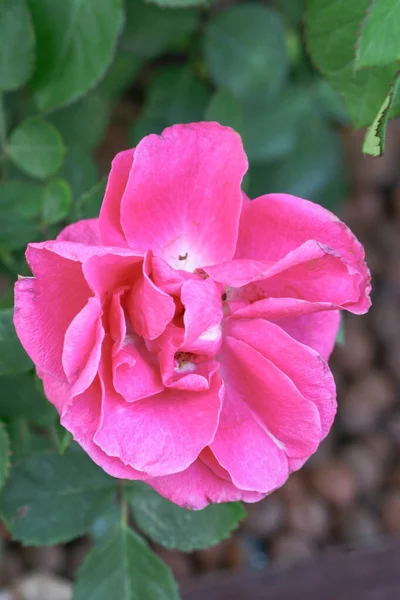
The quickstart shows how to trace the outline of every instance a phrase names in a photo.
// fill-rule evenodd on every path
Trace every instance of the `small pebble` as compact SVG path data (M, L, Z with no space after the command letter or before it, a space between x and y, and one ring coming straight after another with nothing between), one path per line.
M279 536L272 541L270 548L270 555L272 559L278 561L287 565L291 565L311 558L315 553L315 548L312 543L298 536L289 534L285 534Z
M288 506L287 513L287 525L292 532L303 538L317 541L322 539L329 534L330 522L329 510L326 504L316 497L310 496L296 503L292 503Z
M351 469L343 462L336 459L330 459L328 462L315 468L310 474L310 479L315 491L319 494L327 501L336 506L345 507L354 502L356 496L357 484L355 477Z
M383 502L382 507L382 520L384 529L389 533L393 533L400 534L400 489L393 491L389 492Z

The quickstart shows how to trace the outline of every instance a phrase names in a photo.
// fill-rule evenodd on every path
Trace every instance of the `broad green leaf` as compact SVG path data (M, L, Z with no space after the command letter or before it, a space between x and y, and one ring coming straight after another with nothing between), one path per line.
M221 88L215 92L210 101L205 114L205 120L210 121L215 121L223 125L232 127L236 131L241 134L243 130L243 113L241 105L228 88Z
M110 108L109 104L101 94L94 92L62 109L52 114L49 119L55 126L62 135L64 142L67 147L71 147L77 145L85 149L92 150L99 144L103 137L108 123Z
M356 46L356 54L355 65L357 69L374 66L389 65L394 62L400 60L400 0L374 0L370 5L366 16L362 23Z
M129 487L128 496L134 517L140 529L154 541L168 548L189 552L206 548L216 544L228 537L246 515L243 505L239 503L213 504L199 511L187 510L176 505L162 497L150 487L144 484L136 484Z
M105 192L106 184L106 179L104 178L99 181L89 190L80 196L75 202L72 209L70 217L71 222L78 220L98 217Z
M84 94L100 80L113 59L117 40L123 24L123 13L122 0L64 0L60 1L48 0L28 0L37 37L37 63L32 84L34 88L37 102L42 111L50 111L72 102Z
M16 250L25 247L27 243L37 240L40 235L39 224L37 218L41 211L43 196L43 188L42 186L22 181L5 181L0 184L0 249Z
M71 208L72 202L72 192L71 188L67 182L60 178L49 181L44 190L44 194L42 218L44 225L52 225L61 221L66 218Z
M310 99L307 90L291 88L282 96L270 103L264 105L244 108L243 143L250 162L262 162L276 159L284 156L294 149L299 135L300 127L309 108Z
M31 218L40 215L43 199L43 186L22 181L17 181L8 180L0 183L0 211L13 211L22 218Z
M371 124L384 101L387 95L389 88L397 69L396 65L368 68L356 73L354 59L356 38L367 10L370 4L370 0L359 0L352 2L345 0L310 0L307 4L306 20L307 46L314 63L337 91L342 95L349 114L356 128ZM400 106L390 116L400 114Z
M25 220L21 219L21 216L12 211L0 212L1 225L0 230L0 251L4 249L5 251L17 250L25 248L28 243L38 241L40 237L40 227L38 223L35 223L30 220Z
M13 322L13 309L4 309L0 311L0 375L23 372L32 368L33 364L23 348L16 334Z
M145 135L152 133L160 133L165 127L177 123L187 123L201 120L208 102L208 91L205 85L196 79L188 67L163 67L156 75L149 86L143 114L134 122L132 142L135 146Z
M315 87L315 96L318 107L327 118L341 125L349 125L349 116L341 96L327 81L321 79L316 82Z
M89 457L81 451L71 448L63 455L49 452L19 460L14 463L0 501L1 512L14 538L30 545L46 545L69 541L85 533L98 516L102 514L113 501L115 490L115 481L91 461Z
M65 150L61 136L57 130L52 124L45 120L40 118L29 118L21 123L12 133L7 150L9 156L17 166L30 175L43 179L57 172L61 165L63 160Z
M34 32L29 11L25 0L0 0L0 91L16 89L24 84L30 77L34 64L34 51L35 41Z
M365 137L363 145L363 152L375 157L384 155L385 141L386 129L392 106L395 102L400 100L400 72L398 72L387 96L374 121L368 130Z
M254 198L262 194L282 192L317 201L324 205L323 191L333 180L338 179L343 167L341 160L341 149L339 137L326 123L320 115L311 113L304 121L300 130L297 142L292 152L283 159L265 164L253 165L250 169L250 197Z
M45 427L53 423L57 416L54 406L47 401L41 389L41 384L37 378L30 373L20 373L13 375L6 375L1 377L0 394L0 419L15 420L19 418L23 418L37 426L41 427Z
M8 435L3 423L0 422L0 490L2 487L7 477L9 469L10 461L10 444Z
M146 59L153 58L161 54L171 45L183 37L188 36L196 29L199 21L199 14L194 10L179 10L169 11L150 4L146 4L143 0L134 0L126 3L126 25L121 40L121 51L129 52Z
M74 199L75 200L79 198L96 184L97 178L97 167L87 150L77 146L68 149L66 153L64 162L59 172L59 175L66 179L71 187Z
M137 75L144 63L144 60L131 54L119 52L116 56L114 61L103 79L98 86L96 91L108 100L114 100L121 96L126 89L133 83Z
M148 547L144 540L125 525L118 525L113 531L100 539L88 554L78 572L74 591L73 600L109 600L113 598L120 600L179 600L176 584L168 568Z
M210 0L145 0L150 3L156 4L161 7L166 7L175 8L179 7L183 8L192 6L197 5L201 5L206 6L210 4Z
M303 18L306 3L305 0L273 0L273 4L283 15L286 21L292 26L300 26Z
M250 3L232 7L213 17L206 26L204 40L204 55L211 77L216 85L228 87L239 99L265 99L273 95L282 88L288 72L288 60L286 52L283 22L278 14L271 7Z
M32 429L26 420L22 418L12 421L7 424L7 428L9 433L11 448L11 454L14 462L24 459L30 458L34 455L41 455L45 452L50 452L54 453L56 449L54 443L46 433L38 433Z

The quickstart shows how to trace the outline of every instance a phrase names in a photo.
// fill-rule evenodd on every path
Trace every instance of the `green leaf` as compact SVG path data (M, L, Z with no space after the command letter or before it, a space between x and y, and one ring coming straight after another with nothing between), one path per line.
M0 490L2 487L7 477L9 469L10 461L10 444L8 435L3 423L0 422Z
M75 203L71 212L70 218L71 222L82 219L94 218L99 216L100 208L104 197L107 181L105 177L98 182L88 191L81 195L81 196Z
M216 544L228 537L246 515L243 505L239 503L213 504L199 511L187 510L176 505L162 497L148 485L142 484L131 485L128 496L135 520L142 531L154 541L168 548L189 552L206 548Z
M199 14L194 10L180 10L168 11L146 3L140 0L126 2L126 25L121 40L121 51L130 52L140 57L148 59L158 56L174 43L183 37L191 35L197 27L199 20Z
M45 452L55 452L54 442L48 437L47 433L38 433L31 429L29 425L25 419L21 418L20 419L12 421L8 423L8 429L11 446L11 454L13 458L13 462L40 454L41 456Z
M5 181L0 184L0 248L11 250L15 250L25 247L28 242L35 241L40 234L39 227L39 222L35 219L40 214L43 200L43 186L21 181Z
M55 126L61 134L65 144L69 147L77 145L85 149L92 150L99 144L103 137L108 123L110 108L109 104L101 94L93 92L82 99L52 114L49 119Z
M205 120L210 121L215 121L223 125L232 127L237 133L242 133L243 129L243 113L241 105L228 88L221 88L215 92L210 101L205 114Z
M187 123L201 120L208 102L208 91L205 85L196 79L188 67L165 67L157 72L148 89L144 111L134 124L132 141L134 145L148 133L160 133L165 127L177 123Z
M106 75L97 88L97 92L99 93L108 100L114 100L121 96L125 90L127 88L133 83L137 75L144 63L143 59L124 53L118 53Z
M44 189L44 196L42 217L44 225L52 225L65 219L68 214L72 204L72 192L71 188L67 182L60 177L49 182Z
M219 86L226 86L240 99L263 100L277 93L282 87L286 79L288 70L288 60L286 52L283 22L278 14L271 7L255 4L246 4L232 7L222 12L211 19L206 27L204 39L204 55L211 76L215 84Z
M23 372L32 368L33 364L23 348L16 334L13 322L13 309L4 309L0 311L0 375Z
M99 540L86 557L83 564L79 569L74 591L73 600L109 600L113 598L120 600L178 600L179 596L175 582L168 568L148 547L144 540L126 526L121 524L110 533Z
M300 127L309 108L310 100L309 95L304 89L290 88L283 96L266 105L244 108L243 143L250 162L262 162L276 159L286 155L294 149L298 139Z
M35 41L34 32L29 11L25 0L0 0L0 90L13 90L23 85L30 77L34 64L34 49Z
M205 6L209 5L210 0L145 0L151 3L156 4L161 7L166 7L175 8L179 7L183 8L196 5L201 5Z
M387 96L378 113L374 121L368 130L365 137L363 145L363 152L375 157L384 155L386 128L392 107L395 102L400 100L400 72L398 72L395 78Z
M15 420L19 418L23 418L40 427L45 427L53 423L57 417L57 413L53 405L48 402L41 390L41 384L37 378L30 373L18 373L20 374L2 376L0 388L0 418L10 420Z
M98 516L102 514L113 501L115 490L115 481L93 463L89 457L81 451L71 447L64 455L50 452L22 459L14 463L9 478L1 496L0 507L8 528L15 539L30 545L46 545L69 541L85 533Z
M36 92L36 100L41 110L50 111L72 102L84 94L100 80L111 63L115 52L116 43L123 24L123 13L122 0L63 0L62 2L50 0L28 0L37 37L37 64L32 84Z
M41 211L43 196L43 186L31 183L20 181L13 181L4 181L0 183L0 211L13 211L21 218L31 218L39 215Z
M361 69L366 67L388 65L400 59L400 0L374 0L370 5L366 16L362 24L360 33L357 40L355 64L356 69Z
M265 164L253 165L250 169L250 197L254 198L262 194L279 192L291 194L316 201L327 207L332 209L332 206L326 206L323 193L326 187L334 180L339 179L343 170L340 140L337 134L329 127L324 119L317 114L311 112L303 121L296 144L292 152L283 159Z
M273 0L274 5L283 15L288 23L292 26L300 26L303 18L305 7L305 0Z
M384 101L397 69L396 65L369 68L355 73L355 63L354 58L356 37L371 0L359 0L352 2L345 0L310 0L307 4L306 22L307 46L314 63L337 91L342 94L344 101L354 125L358 128L371 124ZM392 115L400 114L400 104Z
M73 147L68 149L66 153L64 162L59 172L59 175L66 179L71 187L74 199L78 199L81 195L85 193L93 187L97 180L97 167L92 158L86 150L78 146Z
M40 118L29 118L21 123L12 133L7 150L7 153L17 166L30 175L43 179L57 172L62 163L65 151L62 139L58 131L52 124L45 120Z

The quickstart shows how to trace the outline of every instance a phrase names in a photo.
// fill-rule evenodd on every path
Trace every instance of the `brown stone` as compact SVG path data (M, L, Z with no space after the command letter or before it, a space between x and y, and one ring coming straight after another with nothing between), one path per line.
M356 496L357 483L354 475L352 471L345 463L335 459L331 459L330 461L313 469L310 475L311 482L316 492L323 497L327 501L336 506L343 507L350 505L354 500Z

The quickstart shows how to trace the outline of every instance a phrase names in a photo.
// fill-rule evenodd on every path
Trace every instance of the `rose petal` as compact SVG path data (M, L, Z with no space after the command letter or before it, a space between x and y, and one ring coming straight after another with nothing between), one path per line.
M124 464L117 458L111 457L104 453L93 441L93 435L101 419L101 405L102 391L98 376L89 388L82 394L74 397L71 403L70 386L46 374L40 374L43 381L46 396L62 414L61 423L73 436L74 440L78 442L96 464L100 466L109 474L114 477L133 480L143 480L148 479L145 475Z
M282 370L250 345L240 340L227 336L220 354L221 372L225 383L230 386L231 393L246 403L250 410L280 447L284 448L286 456L299 458L312 454L317 448L321 440L321 423L318 409L312 401L302 395L293 382ZM212 446L213 451L221 464L227 468L221 461L218 454Z
M164 388L160 375L156 357L148 351L143 341L136 336L128 336L125 340L122 347L116 354L113 360L113 370L114 374L113 379L115 390L128 402L133 402L160 393Z
M59 233L56 239L60 241L67 241L96 246L101 244L98 219L88 219L84 220L81 220L66 227Z
M195 123L187 125L178 125L165 129L161 136L149 135L140 142L135 151L135 158L121 206L121 222L129 245L144 252L150 249L158 256L163 258L174 268L192 271L201 266L231 259L235 251L238 224L242 202L240 186L243 176L247 169L247 161L240 138L233 130L215 123Z
M231 483L220 478L203 462L199 459L182 472L171 475L149 479L145 482L150 485L160 494L176 504L187 509L198 510L202 509L210 503L219 503L236 501L241 500L251 503L259 500L265 495L257 492L241 490L236 487Z
M268 297L298 298L310 302L318 302L329 303L356 313L367 312L370 302L366 294L366 282L361 273L343 261L340 255L332 249L313 240L309 240L272 265L258 261L242 260L235 261L204 269L215 280L234 288L228 292L228 301L241 301L252 303ZM246 267L248 267L248 275L246 278Z
M228 471L234 485L241 489L265 494L282 485L288 477L288 461L285 453L251 410L235 387L235 383L227 379L225 383L225 396L218 429L213 442L210 446L212 451L221 467Z
M104 245L119 246L128 246L121 224L121 203L128 181L134 158L134 148L118 153L112 162L112 168L108 180L106 190L99 217L99 228L101 239Z
M103 420L94 437L94 441L110 456L117 456L126 464L151 476L166 475L184 470L196 459L201 450L211 442L217 428L222 399L221 381L218 376L214 376L212 385L209 390L189 393L176 390L166 390L155 396L131 403L127 402L113 391L106 373L102 373L106 391L103 401Z
M321 424L321 434L324 438L330 430L336 411L336 391L333 376L326 362L312 349L294 339L279 326L270 322L260 319L245 321L230 319L226 325L226 331L228 335L244 342L274 364L279 369L286 374L304 397L312 401L318 408ZM268 411L269 405L266 395L265 400ZM278 394L278 386L275 393ZM282 411L286 410L283 405ZM336 313L326 313L331 315Z
M175 303L171 296L159 289L154 283L149 276L149 271L151 268L151 256L147 255L143 264L143 274L139 276L130 294L128 301L128 310L130 319L135 332L139 335L149 340L153 340L160 336L164 331L169 322L173 319L175 312Z
M219 350L221 339L221 330L220 325L223 315L222 309L221 292L220 288L210 279L205 280L189 280L182 286L181 295L181 300L185 308L184 317L185 336L182 346L182 350L199 354L215 355Z
M340 311L321 311L305 315L301 315L294 317L283 317L274 319L274 322L284 329L291 337L315 350L324 358L328 360L334 348L336 339L340 324Z
M62 354L65 333L74 318L86 304L91 294L83 276L81 267L79 263L65 259L44 247L29 245L27 252L27 260L36 278L22 278L15 284L15 298L14 323L20 340L25 349L39 370L51 374L60 379L65 379L62 363Z
M88 388L96 376L101 356L102 342L104 338L104 331L101 320L102 308L100 301L96 298L89 298L88 303L75 317L68 328L65 335L63 348L62 359L63 368L68 380L69 384L73 386L71 391L72 395L80 394Z

